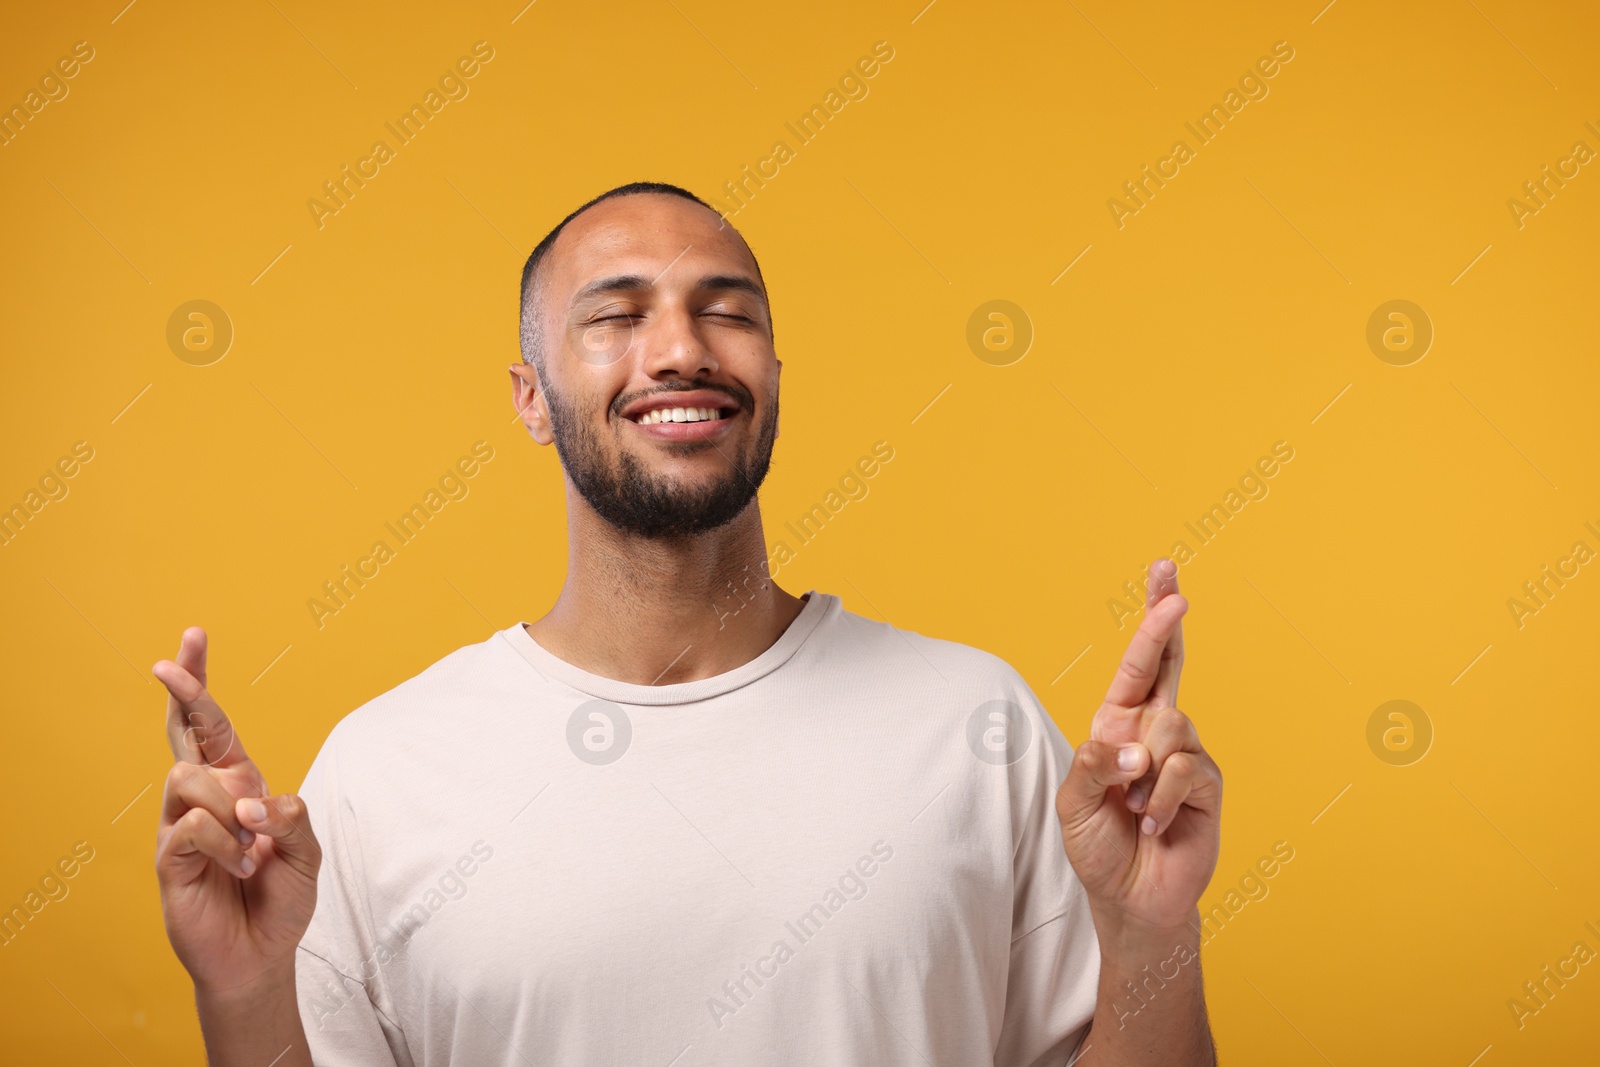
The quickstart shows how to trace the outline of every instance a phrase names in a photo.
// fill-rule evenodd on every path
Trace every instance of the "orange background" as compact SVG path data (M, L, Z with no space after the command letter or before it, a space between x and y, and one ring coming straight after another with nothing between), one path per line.
M1217 906L1279 841L1295 853L1204 949L1208 1002L1224 1063L1541 1065L1592 1058L1600 966L1586 965L1519 1028L1507 1002L1583 942L1600 952L1600 882L1588 774L1598 736L1589 691L1600 591L1591 560L1520 624L1507 602L1600 528L1594 304L1600 177L1591 161L1520 221L1507 203L1581 142L1600 151L1595 12L1585 5L1505 3L1229 5L821 3L779 9L691 0L604 7L548 1L342 9L290 0L242 6L108 2L10 13L0 44L0 104L18 103L81 40L94 54L0 151L5 227L0 506L21 505L78 441L93 451L0 549L7 701L0 906L13 907L81 840L94 856L0 953L5 1062L202 1063L189 983L164 939L152 862L160 784L170 761L152 662L175 655L185 625L209 630L212 686L276 789L294 789L333 722L453 650L548 608L564 577L565 533L558 459L514 422L505 366L517 359L517 277L528 250L569 209L630 179L672 180L711 198L787 139L793 154L736 215L773 291L786 420L762 502L772 542L882 440L895 455L778 574L786 589L836 591L853 611L992 650L1015 664L1077 743L1130 636L1107 602L1178 538L1198 549L1181 567L1189 656L1181 700L1227 777L1222 859L1201 908ZM480 440L494 457L346 607L317 627L306 604ZM1420 307L1435 335L1422 359L1396 367L1367 344L1368 318L1397 298ZM405 146L385 130L481 40L494 54ZM1209 145L1186 130L1281 40L1294 52ZM809 144L786 130L881 40L894 53ZM220 306L235 334L223 357L168 346L168 318L192 299ZM1281 440L1294 454L1205 546L1185 533ZM320 228L307 202L383 137L394 156ZM1182 138L1195 156L1119 227L1107 203ZM968 321L989 300L1016 304L1034 336L1019 360L1016 314L974 351ZM1369 744L1369 719L1391 699L1420 708L1390 747Z

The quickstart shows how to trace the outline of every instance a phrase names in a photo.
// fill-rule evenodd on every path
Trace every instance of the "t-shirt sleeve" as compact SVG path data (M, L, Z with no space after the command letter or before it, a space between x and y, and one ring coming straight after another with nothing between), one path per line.
M1017 692L1007 697L1021 705L1036 734L1023 756L1013 765L1018 836L1014 862L1013 922L1008 979L1001 1032L994 1060L995 1067L1062 1067L1073 1059L1087 1032L1096 1007L1101 955L1086 892L1066 855L1055 804L1057 788L1065 778L1073 757L1072 746L1020 676L1016 677Z
M296 983L298 1003L311 1057L317 1067L413 1066L402 1030L382 1006L388 1003L381 984L385 950L374 939L366 897L358 828L350 808L350 798L341 791L336 727L314 761L300 790L322 852L315 911L296 952Z

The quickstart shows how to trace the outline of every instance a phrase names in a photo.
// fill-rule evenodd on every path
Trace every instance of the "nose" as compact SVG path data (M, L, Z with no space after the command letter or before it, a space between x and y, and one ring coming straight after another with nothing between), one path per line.
M713 353L707 344L692 313L686 307L674 306L663 310L644 340L644 370L652 378L674 377L691 378L716 372L719 365Z

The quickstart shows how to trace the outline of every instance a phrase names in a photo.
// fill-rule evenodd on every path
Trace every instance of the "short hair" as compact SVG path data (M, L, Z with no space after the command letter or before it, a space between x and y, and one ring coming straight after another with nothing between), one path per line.
M521 272L519 306L519 339L524 364L533 364L543 377L543 340L537 320L536 291L542 264L561 233L576 217L600 203L616 197L651 193L675 196L695 202L722 216L721 212L688 190L668 182L636 181L606 191L588 201L570 213L547 234L534 248L527 259ZM765 281L754 253L745 242L756 267L758 278L765 289Z

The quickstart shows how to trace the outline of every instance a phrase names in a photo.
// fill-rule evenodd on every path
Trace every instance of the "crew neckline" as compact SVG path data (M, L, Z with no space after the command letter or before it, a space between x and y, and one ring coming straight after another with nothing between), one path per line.
M701 679L667 685L650 685L631 683L591 673L556 656L534 640L525 628L526 621L521 621L497 633L543 678L556 680L585 695L624 704L660 706L691 703L730 692L771 673L797 653L824 620L835 616L843 607L838 595L807 590L801 611L772 645L754 658L726 672Z

